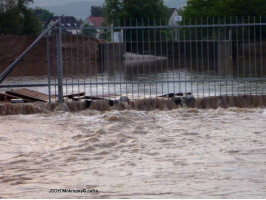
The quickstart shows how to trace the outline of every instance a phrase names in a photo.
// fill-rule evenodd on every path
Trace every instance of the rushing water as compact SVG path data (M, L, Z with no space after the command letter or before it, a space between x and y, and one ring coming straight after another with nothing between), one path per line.
M87 96L91 95L95 96L102 95L106 96L109 94L124 95L136 98L142 98L145 96L151 96L153 97L163 95L168 93L191 92L196 96L215 96L228 94L231 95L248 94L259 95L266 93L265 81L247 81L242 79L255 78L264 79L266 71L260 64L255 65L253 61L251 63L254 65L246 65L242 68L242 63L234 64L233 67L217 67L215 62L210 59L204 61L203 63L197 64L195 60L174 60L170 59L155 61L143 61L137 56L134 61L128 60L121 62L106 61L105 63L87 62L64 62L63 67L64 76L63 81L64 85L64 94L71 94L85 91ZM48 80L47 75L47 67L45 63L24 63L19 66L2 84L47 84ZM56 63L51 63L51 84L57 84L56 69ZM34 87L33 89L48 94L48 87ZM51 85L51 94L57 94L57 87ZM5 91L7 88L0 88L1 91Z
M266 109L245 109L231 108L212 110L180 109L169 111L117 111L103 112L87 110L79 113L56 113L32 115L4 116L0 117L0 198L7 198L149 198L266 198L266 123ZM50 189L75 189L98 190L98 193L49 193Z

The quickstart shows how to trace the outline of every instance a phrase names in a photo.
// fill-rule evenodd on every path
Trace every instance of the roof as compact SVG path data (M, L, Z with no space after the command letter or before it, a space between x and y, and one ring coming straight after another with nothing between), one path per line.
M176 10L178 12L177 8L169 8L169 17L171 17Z
M102 25L104 21L104 17L90 17L88 18L94 25L94 26L98 27Z
M71 16L62 16L61 19L61 23L62 27L77 27L77 28L81 27L82 23L82 22L77 20L75 17ZM54 21L58 19L59 17L60 16L55 16L53 17L49 20L47 24L48 24L52 21Z

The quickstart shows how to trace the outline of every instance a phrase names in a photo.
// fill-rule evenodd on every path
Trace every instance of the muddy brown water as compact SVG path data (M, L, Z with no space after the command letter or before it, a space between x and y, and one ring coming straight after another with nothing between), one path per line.
M74 113L57 112L45 114L6 116L0 116L0 176L0 198L265 198L266 181L266 172L265 168L266 160L266 109L258 109L231 108L227 109L218 108L214 110L182 109L167 111L136 111L132 110L103 112L90 110ZM98 190L100 193L49 193L50 189L75 189Z

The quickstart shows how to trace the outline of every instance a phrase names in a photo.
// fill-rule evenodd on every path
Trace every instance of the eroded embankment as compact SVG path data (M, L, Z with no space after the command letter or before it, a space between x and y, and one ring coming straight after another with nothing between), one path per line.
M98 59L98 44L102 41L89 37L85 36L84 38L81 36L74 37L70 35L66 35L68 36L64 36L62 43L62 49L64 53L63 60L68 61L77 57L77 55L85 55L85 59L94 59L92 60ZM0 36L0 61L1 65L0 68L4 69L10 64L22 53L32 44L37 37L35 36L24 36L6 35L4 36ZM43 38L29 53L23 60L23 62L28 64L31 63L38 63L47 62L47 45L46 38ZM50 55L51 61L56 61L56 40L52 35L49 39ZM84 49L82 43L89 44L89 47Z
M11 115L24 114L47 113L57 111L76 112L81 111L86 109L102 111L121 110L136 110L149 111L158 109L159 110L171 110L181 108L181 107L186 108L211 109L235 107L242 108L247 108L266 107L266 95L260 96L245 95L243 96L228 96L214 97L196 98L198 99L190 98L182 98L184 97L169 99L144 99L133 101L119 102L121 101L112 101L112 102L103 100L91 101L68 101L61 105L57 103L47 104L49 103L35 103L13 104L8 103L0 104L0 115Z

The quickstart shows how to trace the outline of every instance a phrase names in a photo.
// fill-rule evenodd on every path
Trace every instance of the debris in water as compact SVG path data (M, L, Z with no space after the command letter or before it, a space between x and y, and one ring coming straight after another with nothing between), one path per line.
M24 103L24 100L22 99L11 99L11 103Z
M28 102L40 101L41 102L48 102L49 100L49 96L45 94L31 90L27 89L17 89L19 90L14 90L6 91L6 94L11 95L20 99L22 99Z

